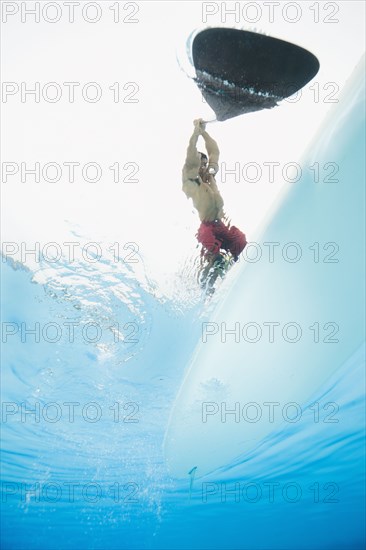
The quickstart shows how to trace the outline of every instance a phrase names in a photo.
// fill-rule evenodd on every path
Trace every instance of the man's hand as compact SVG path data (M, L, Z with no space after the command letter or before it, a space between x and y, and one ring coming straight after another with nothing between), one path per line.
M200 134L205 131L206 125L206 124L202 118L198 118L200 119L195 119L193 122L195 127L195 131Z

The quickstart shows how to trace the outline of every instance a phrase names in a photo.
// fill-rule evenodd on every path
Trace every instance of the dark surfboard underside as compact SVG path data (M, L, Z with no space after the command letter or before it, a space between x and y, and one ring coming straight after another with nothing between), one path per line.
M292 95L308 83L319 71L319 62L313 54L298 46L285 41L257 33L235 29L219 28L210 28L197 33L192 44L192 56L196 74L195 80L205 99L215 113L217 120L222 121L242 114L276 106L277 102Z

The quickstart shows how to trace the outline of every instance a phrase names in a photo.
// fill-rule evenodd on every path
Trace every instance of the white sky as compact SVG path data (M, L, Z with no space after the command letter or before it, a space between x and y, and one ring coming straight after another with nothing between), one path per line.
M120 23L114 23L112 7L116 2L97 2L101 13L100 21L92 24L82 20L81 5L75 8L75 23L68 22L69 12L65 2L57 2L61 21L52 24L42 20L37 24L31 14L21 21L22 8L34 8L35 2L2 2L2 10L20 9L2 25L2 80L31 88L39 81L41 89L50 81L60 84L63 94L59 102L34 101L29 95L23 104L18 93L2 102L2 162L27 163L29 168L36 163L58 162L99 163L104 175L95 185L81 180L79 168L75 183L69 183L67 169L63 166L63 178L56 183L41 182L35 185L32 175L22 184L18 174L2 184L2 237L4 241L46 242L70 240L70 227L75 227L88 240L125 243L132 240L138 244L150 271L157 280L164 273L175 273L183 260L195 252L195 233L199 224L197 215L181 190L181 171L194 117L213 118L212 110L204 103L197 87L180 69L176 57L193 29L222 25L260 31L297 44L313 52L320 61L320 72L304 89L298 102L284 102L273 110L254 113L208 126L208 130L218 142L221 152L221 160L231 170L238 161L242 170L248 162L257 162L264 169L259 182L235 181L234 176L227 176L226 183L221 182L223 169L217 179L230 217L252 240L283 180L279 171L276 182L268 182L269 173L262 162L281 162L280 169L289 162L298 162L333 103L327 102L331 97L336 99L363 53L365 40L365 5L363 1L331 2L210 2L120 2ZM126 176L123 166L129 162L138 164L137 182L114 183L110 166L120 162L122 175ZM125 83L132 82L138 84L137 103L114 103L110 85L120 82L121 97L125 97L133 88L122 89ZM103 94L99 103L89 103L82 99L80 90L87 82L98 82ZM62 82L78 82L74 103L68 103L68 89ZM239 7L239 20L229 13L224 23L224 5L228 8ZM204 22L202 14L205 9L218 11ZM55 18L55 7L50 7L46 17ZM129 13L136 23L123 22ZM270 21L270 4L274 10L274 21ZM91 7L87 14L92 18L96 12ZM285 20L299 16L297 23ZM326 18L339 22L325 22Z

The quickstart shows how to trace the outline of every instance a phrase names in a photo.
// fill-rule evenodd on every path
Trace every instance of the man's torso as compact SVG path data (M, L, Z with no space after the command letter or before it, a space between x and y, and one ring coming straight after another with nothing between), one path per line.
M194 180L187 181L188 185L192 186L192 198L194 206L197 210L201 221L213 221L217 219L221 219L223 216L223 208L224 202L219 192L213 175L209 174L206 181L203 181L201 177L199 176Z

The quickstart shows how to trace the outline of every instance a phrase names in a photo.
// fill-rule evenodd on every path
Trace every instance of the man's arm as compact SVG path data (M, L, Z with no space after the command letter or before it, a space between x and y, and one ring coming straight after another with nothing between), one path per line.
M189 144L187 150L187 154L184 166L182 172L183 187L183 191L186 193L187 197L191 197L194 195L197 188L197 184L195 180L198 176L201 163L201 159L196 147L199 135L202 133L200 128L199 121L194 121L195 127L194 131L190 139Z
M209 168L212 168L217 172L219 168L219 164L218 166L220 152L216 141L209 135L205 129L205 125L203 125L203 130L200 132L205 142L206 149L209 157Z
M189 144L187 150L187 154L185 162L183 169L185 176L186 174L187 179L192 178L197 178L198 174L201 163L201 159L196 147L199 136L201 132L198 124L195 124L195 128L193 133L190 139Z

